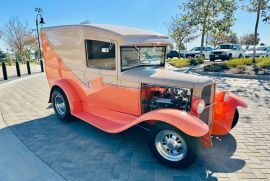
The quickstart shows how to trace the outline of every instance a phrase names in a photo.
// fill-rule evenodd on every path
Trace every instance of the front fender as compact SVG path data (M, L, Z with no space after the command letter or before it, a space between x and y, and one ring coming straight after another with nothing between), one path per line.
M51 89L50 96L50 103L51 101L51 97L52 93L55 88L60 88L65 94L68 100L71 113L73 114L82 110L82 106L80 97L79 96L73 87L67 80L63 79L55 81Z
M234 118L235 112L238 106L239 107L247 108L248 107L246 102L240 97L230 92L229 98L227 102L224 102L222 97L222 99L221 100L222 94L225 92L219 92L218 94L217 92L215 99L216 101L214 107L213 125L212 130L212 135L225 135L229 133L231 131L232 127L232 123Z
M147 113L138 118L137 118L136 122L141 122L154 120L164 122L173 126L177 128L187 134L194 137L201 137L208 133L209 129L207 125L202 121L196 117L184 111L177 110L175 109L158 109L160 110L155 110Z
M246 102L240 97L232 93L230 93L230 96L229 101L228 101L231 106L238 107L238 106L240 107L247 108L248 106Z

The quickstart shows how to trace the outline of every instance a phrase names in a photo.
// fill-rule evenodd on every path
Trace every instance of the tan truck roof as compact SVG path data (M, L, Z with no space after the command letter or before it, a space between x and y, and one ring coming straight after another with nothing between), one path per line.
M169 44L169 40L167 36L161 34L153 31L141 29L139 28L129 27L116 25L98 24L86 24L84 25L68 25L49 27L44 28L41 30L45 31L54 29L55 30L59 30L67 28L70 28L80 30L85 29L88 31L92 31L96 32L97 31L101 31L104 35L104 37L109 36L116 36L124 41L121 44L131 45L129 44L163 44L167 45Z

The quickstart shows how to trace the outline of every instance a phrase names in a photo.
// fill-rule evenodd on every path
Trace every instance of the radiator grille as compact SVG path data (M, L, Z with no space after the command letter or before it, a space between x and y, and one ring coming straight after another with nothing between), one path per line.
M207 108L201 113L199 117L200 119L211 127L212 125L213 106L208 106L211 105L214 101L214 95L215 89L215 85L213 84L214 85L209 85L203 88L201 95L201 99L203 99Z

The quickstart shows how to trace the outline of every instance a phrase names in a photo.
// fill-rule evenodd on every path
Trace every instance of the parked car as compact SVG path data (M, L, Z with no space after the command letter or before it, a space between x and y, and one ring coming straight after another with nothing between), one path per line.
M242 47L238 44L231 44L227 43L229 44L223 44L219 45L216 49L211 52L210 57L210 61L214 61L218 59L221 59L223 61L228 60L234 58L243 58L244 56L244 51Z
M190 57L192 58L201 56L200 55L200 53L201 47L195 47L189 51L186 52L185 55L186 58L190 58ZM207 46L203 48L203 55L204 59L209 59L209 56L211 52L213 49L212 47L208 46Z
M246 103L238 96L225 90L217 91L215 81L204 77L167 70L165 68L166 48L169 44L168 37L155 32L134 28L110 25L72 25L42 28L41 35L44 60L46 68L46 74L51 91L49 101L52 105L56 115L62 121L72 121L72 115L108 133L118 133L137 125L142 126L150 132L144 136L149 140L150 149L156 159L165 165L176 168L184 168L192 164L196 157L200 143L205 147L212 147L211 135L227 135L237 123L239 116L238 107L247 107ZM140 132L136 134L144 134Z
M259 57L270 57L270 46L259 46L257 47L256 48L256 55L254 56ZM253 56L254 45L253 47L249 47L245 53L244 54L246 58L254 57Z
M180 52L180 53L176 50L172 50L167 53L167 57L168 59L171 58L183 58L184 57L183 52Z

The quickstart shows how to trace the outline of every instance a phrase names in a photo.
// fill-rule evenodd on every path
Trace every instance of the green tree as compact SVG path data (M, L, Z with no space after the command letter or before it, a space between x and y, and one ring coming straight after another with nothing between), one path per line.
M254 33L254 42L258 42L258 33L259 23L262 16L263 20L263 21L268 22L270 19L270 0L248 0L244 1L244 9L251 13L255 13L256 15L256 19ZM253 63L255 64L256 47L254 45L253 56Z
M185 50L185 46L184 44L193 40L197 37L196 33L197 31L195 27L188 21L181 16L179 15L174 16L176 17L172 17L168 25L169 36L176 45L179 52L179 58L180 56L180 52L181 50Z
M169 51L174 49L174 46L172 42L170 42L168 50L169 50Z
M260 39L259 38L258 36L256 42L255 41L255 37L253 33L250 34L247 34L242 36L241 38L240 36L240 42L241 44L246 46L246 49L248 49L250 45L254 45L254 46L258 44L259 44Z
M2 51L0 49L0 62L3 62L6 58L6 54Z
M208 44L213 46L215 47L220 44L225 43L238 43L239 41L236 33L232 32L227 33L223 32L216 32L214 33L215 32L211 33L210 34L208 37Z
M180 10L184 12L185 13L184 17L188 20L201 31L201 51L200 53L202 57L202 53L205 41L205 36L211 31L216 30L225 32L230 30L231 26L235 23L234 13L237 8L237 4L235 0L188 0L180 6Z

